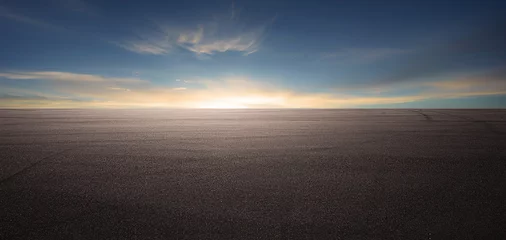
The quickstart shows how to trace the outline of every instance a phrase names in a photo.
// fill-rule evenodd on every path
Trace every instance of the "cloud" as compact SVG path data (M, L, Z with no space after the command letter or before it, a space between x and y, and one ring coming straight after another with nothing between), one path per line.
M258 51L258 49L255 49L248 52L246 52L242 55L247 56L254 53Z
M407 54L412 52L412 50L403 49L395 48L345 48L337 51L323 54L322 59L333 60L344 63L361 64L369 63L400 55Z
M147 81L135 78L104 77L99 75L83 74L64 72L52 72L48 71L46 72L0 72L0 78L4 78L18 80L44 80L59 81L82 82L100 82L133 83L142 83Z
M429 81L406 83L414 87L428 87L437 91L443 91L449 94L461 94L470 93L489 92L489 93L506 91L506 67L502 67L476 73L461 75L449 80Z
M158 44L146 42L127 42L123 43L115 43L116 45L125 49L129 51L141 54L163 55L169 53L172 46L169 44Z
M123 91L131 91L131 90L127 88L113 87L108 88L112 90Z
M151 34L152 36L147 35L141 40L131 40L121 43L114 43L118 46L130 51L142 54L163 55L170 53L173 48L176 47L184 49L199 55L203 54L208 55L230 51L241 52L246 56L259 50L259 45L263 32L262 30L255 30L250 32L233 34L226 36L217 36L212 33L204 33L204 28L201 27L193 32L189 32L187 31L179 34L176 39L168 37L169 33L165 36L153 36L156 35L162 35L159 33Z
M141 33L137 33L134 37L130 37L130 39L125 41L112 41L112 43L126 50L140 54L151 55L165 55L171 52L175 46L173 42L173 36L169 35L172 33L162 31L160 30L145 32L145 30Z
M153 31L149 32L137 33L135 37L130 38L130 40L118 42L110 42L116 45L129 51L134 52L139 54L154 55L164 55L170 53L173 49L174 45L171 41L169 33L161 31Z
M232 7L230 16L214 18L191 26L179 26L175 24L156 22L155 29L151 31L145 30L135 36L119 42L115 42L116 45L130 51L142 54L164 55L168 54L177 49L182 49L192 52L199 59L209 59L209 55L231 51L243 53L244 57L258 51L262 40L265 36L266 29L272 22L261 24L254 26L248 26L240 22L237 16L237 11Z
M193 31L189 31L180 33L177 39L177 43L182 44L198 44L202 39L204 34L204 30L203 26L199 26L197 30Z
M242 52L248 55L254 52L258 51L259 43L264 31L263 28L253 29L245 32L243 31L238 32L229 25L226 25L228 29L217 29L214 31L220 31L225 32L220 35L211 33L205 35L204 28L201 26L196 32L189 35L183 34L178 39L178 45L188 50L198 54L206 54L211 55L220 52L233 51Z
M476 72L455 74L439 77L436 79L427 79L416 81L410 81L387 83L344 86L334 91L345 94L353 93L360 96L396 96L405 95L409 92L414 101L433 99L444 99L496 95L501 95L506 94L506 67L500 67Z
M28 17L15 12L10 9L6 8L7 7L0 6L0 17L6 18L14 21L39 27L47 29L56 30L60 30L64 29L58 26L54 25L53 25L41 20Z
M201 54L213 54L217 52L235 51L249 53L245 55L247 55L258 50L253 47L256 40L251 38L244 38L242 35L233 39L219 40L212 41L205 43L194 44L190 46L186 46L185 48L193 52Z
M47 100L48 98L44 96L34 95L20 95L6 94L2 94L1 96L0 94L0 99L5 100Z

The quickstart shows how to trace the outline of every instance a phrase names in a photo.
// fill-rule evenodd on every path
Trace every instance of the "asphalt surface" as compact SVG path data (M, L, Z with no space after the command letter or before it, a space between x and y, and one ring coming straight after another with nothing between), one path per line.
M506 222L506 110L380 110L0 110L0 239L504 239Z

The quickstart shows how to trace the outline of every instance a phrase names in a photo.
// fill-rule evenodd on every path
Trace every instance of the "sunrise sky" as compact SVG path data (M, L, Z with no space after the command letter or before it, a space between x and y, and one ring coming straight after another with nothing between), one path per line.
M0 4L0 108L142 108L146 107L189 108L406 108L489 108L506 107L506 32L505 1L290 1L254 0L221 1L203 0L186 1L158 0L152 1L114 0L2 0Z

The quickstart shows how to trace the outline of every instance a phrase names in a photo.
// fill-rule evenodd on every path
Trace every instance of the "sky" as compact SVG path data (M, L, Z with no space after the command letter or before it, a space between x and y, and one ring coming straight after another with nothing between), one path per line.
M233 1L190 0L0 0L0 108L506 108L506 1L444 1L362 1L358 0L308 1L237 0Z

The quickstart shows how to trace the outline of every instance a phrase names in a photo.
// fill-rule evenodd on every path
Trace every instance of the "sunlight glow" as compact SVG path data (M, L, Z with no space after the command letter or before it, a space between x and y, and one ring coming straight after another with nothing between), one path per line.
M214 102L211 102L199 104L198 108L212 108L225 109L244 108L248 108L247 106L229 102L216 101L212 101Z
M262 106L273 105L277 106L279 105L283 105L284 101L284 98L280 97L253 96L246 96L242 97L231 97L213 100L205 102L198 104L198 108L246 108Z

